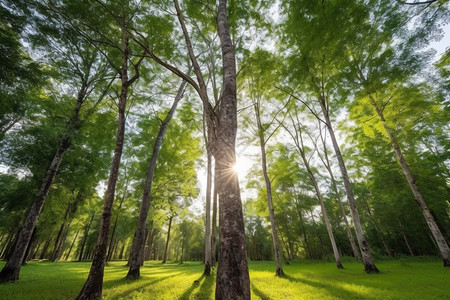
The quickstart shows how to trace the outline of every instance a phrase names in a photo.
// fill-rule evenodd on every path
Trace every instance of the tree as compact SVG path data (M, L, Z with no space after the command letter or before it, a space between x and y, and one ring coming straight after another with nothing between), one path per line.
M22 227L12 255L0 273L0 282L18 280L21 265L37 221L44 205L45 201L65 153L71 145L73 137L77 134L82 125L80 118L80 113L82 105L88 97L92 90L102 79L103 73L95 73L95 61L99 54L93 49L87 46L82 48L76 46L80 41L80 37L69 28L63 26L57 20L53 20L55 28L55 30L59 30L56 35L57 40L54 45L58 42L71 50L67 53L68 63L67 68L71 74L77 78L78 90L76 97L76 102L63 132L52 160L43 178L39 189ZM82 61L81 65L78 64L77 59Z
M270 58L270 54L264 51L257 49L244 68L250 73L245 77L248 77L246 81L255 113L256 125L254 129L258 138L261 152L261 163L262 171L266 188L267 201L272 234L273 248L276 264L276 275L280 276L284 275L281 263L280 248L275 218L275 214L272 197L272 184L267 171L268 167L267 162L266 146L269 140L277 131L278 127L271 128L271 124L275 123L276 114L286 107L279 109L268 121L263 123L262 117L265 106L263 100L266 97L273 96L270 89L273 72L277 62Z
M359 216L353 191L346 167L333 127L330 116L330 99L341 96L338 83L341 75L337 71L342 63L339 59L342 55L343 48L338 45L352 37L355 25L342 27L342 24L348 24L348 18L341 10L345 9L355 15L355 20L360 20L359 13L363 13L365 9L356 3L350 2L344 7L334 3L311 3L301 3L297 1L286 4L288 9L292 12L287 18L285 27L289 45L290 45L300 52L292 57L292 60L299 63L291 63L293 74L300 74L304 79L305 88L308 94L314 95L322 113L323 119L317 116L326 126L329 133L345 186L348 201L364 266L367 273L378 273L371 254L369 245L364 235ZM298 82L297 78L291 76L290 81ZM323 36L323 39L316 39L315 36ZM317 114L311 109L312 114ZM290 28L296 28L295 32ZM302 15L297 14L302 11ZM329 18L330 14L334 18ZM312 34L315 29L316 33Z
M142 253L142 246L145 242L145 235L148 212L150 205L150 198L154 173L158 157L159 151L162 145L165 132L174 114L178 104L183 95L186 83L184 80L178 90L171 108L162 122L160 126L158 134L156 138L147 172L144 190L141 205L138 224L135 237L133 240L132 250L130 256L130 269L125 279L135 279L139 278L140 274L139 270L142 263L143 263L144 253ZM169 234L170 232L170 222L169 224Z
M378 10L371 23L365 23L366 34L355 43L348 46L352 55L349 64L356 82L360 85L360 94L358 98L372 106L393 149L398 162L413 194L415 199L421 210L428 226L437 244L443 258L444 266L450 267L450 248L446 241L419 188L416 177L411 170L410 164L406 160L399 136L395 133L399 128L398 124L402 113L396 114L396 121L388 119L388 109L393 106L391 102L398 102L397 97L402 97L402 104L407 107L408 100L415 104L408 97L418 98L414 87L408 89L406 81L421 67L425 58L419 54L413 55L414 51L431 37L424 36L422 28L412 33L403 33L402 23L392 23L391 20L395 18L399 19L406 18L407 14L400 14L395 11L396 7L382 2L382 9ZM359 48L359 43L370 38L371 46L371 52ZM395 47L395 42L391 39L395 36L403 40L402 47ZM432 30L437 20L427 20L425 28ZM418 114L415 110L410 108L406 120ZM380 25L384 26L383 30L378 29ZM444 13L447 9L443 8ZM391 33L392 37L387 35Z
M176 67L164 61L142 42L139 44L145 47L147 54L154 60L192 85L199 95L205 108L209 139L211 143L211 147L217 168L217 172L219 203L219 214L220 246L219 265L217 275L216 298L223 298L248 299L250 295L250 290L247 259L246 259L244 227L239 185L237 175L231 170L236 161L235 150L235 144L237 124L236 93L236 75L235 54L227 23L227 5L226 0L219 1L217 19L218 31L222 53L222 70L223 80L221 100L216 111L210 103L203 75L194 53L191 41L178 2L174 0L177 15L187 46L189 56L196 76L197 82Z
M289 133L293 140L299 153L305 167L308 173L310 179L314 187L316 195L320 205L322 213L323 218L325 222L332 247L336 263L338 269L343 269L333 232L326 208L324 202L322 194L320 190L318 182L315 176L311 166L309 162L311 157L307 157L307 150L304 141L303 137L304 125L300 121L298 115L298 111L294 111L295 107L292 115L289 111L292 127L294 129L289 129L287 125L283 125L284 129Z

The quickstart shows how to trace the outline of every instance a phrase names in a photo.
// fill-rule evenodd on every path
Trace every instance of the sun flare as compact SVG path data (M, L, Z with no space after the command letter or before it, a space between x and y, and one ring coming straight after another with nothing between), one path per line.
M251 161L247 158L238 157L236 162L233 166L232 168L234 172L238 174L241 178L241 176L246 176L246 175L251 167L252 167L252 165Z

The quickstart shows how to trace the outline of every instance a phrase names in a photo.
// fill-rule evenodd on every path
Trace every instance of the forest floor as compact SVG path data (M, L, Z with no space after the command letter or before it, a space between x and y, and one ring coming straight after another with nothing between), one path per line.
M275 276L275 262L250 262L250 271L252 299L399 299L450 299L450 268L443 268L441 260L426 258L412 258L390 261L379 261L375 263L381 272L377 274L365 274L361 263L344 259L344 270L338 270L332 262L299 261L283 266L286 276L279 278ZM147 262L141 269L141 279L136 281L123 280L128 270L124 261L109 262L105 270L103 293L103 299L214 299L215 276L203 277L203 266L200 262L174 263ZM22 267L20 278L18 282L0 284L0 299L74 299L85 282L90 266L90 262L64 262L54 263L33 261ZM5 262L0 262L2 268Z

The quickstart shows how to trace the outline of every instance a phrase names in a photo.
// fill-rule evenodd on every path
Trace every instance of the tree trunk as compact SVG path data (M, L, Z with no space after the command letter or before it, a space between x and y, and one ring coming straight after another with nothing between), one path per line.
M95 210L92 214L92 215L84 233L84 235L82 243L80 248L79 257L78 261L81 261L83 258L83 254L86 242L88 237L89 231L91 227L95 214Z
M320 229L315 221L314 214L314 212L312 208L310 208L311 219L315 229L316 229L316 235L319 242L321 255L316 255L315 258L323 258L325 254L323 241L321 236ZM315 254L317 254L316 252Z
M21 230L12 255L1 271L0 274L0 282L11 281L19 280L19 274L21 265L34 228L44 205L45 201L65 153L69 148L71 144L71 134L76 132L81 126L81 122L79 122L79 113L82 105L87 95L88 87L85 80L83 80L79 92L78 90L77 101L72 116L66 128L66 130L59 143L51 163L47 170L37 194Z
M212 155L210 150L208 149L209 147L207 145L207 181L206 196L205 219L205 258L204 256L205 264L204 275L210 275L211 271L211 232L210 234L211 228L211 197L212 175ZM206 132L205 135L206 138Z
M376 111L387 134L405 176L416 201L420 208L430 230L437 244L443 259L444 267L450 267L450 248L441 232L418 187L415 182L415 179L408 166L403 156L402 151L393 134L392 131L386 123L382 110L380 109L372 95L370 93L369 96L370 100Z
M116 214L114 223L113 228L111 234L110 240L108 248L107 257L107 261L109 261L111 260L112 252L112 248L115 235L116 227L117 229L117 224L121 209L122 206L126 196L128 186L128 182L127 180L125 189L119 204L119 206L117 210L117 214Z
M384 238L383 239L383 234L380 229L371 211L370 207L368 203L364 198L363 201L366 207L367 211L369 215L370 220L374 227L377 233L377 236L381 241L386 252L391 258L395 258L395 256L393 252L388 246Z
M23 265L25 265L28 258L29 254L32 250L32 249L37 242L38 238L36 227L35 227L33 231L31 239L29 243L23 259L22 264Z
M228 29L226 0L219 1L217 22L222 51L223 75L223 83L222 100L219 107L220 111L218 125L217 139L213 152L218 169L219 218L220 244L219 264L217 273L215 299L250 299L250 284L246 252L245 231L239 185L237 174L232 169L236 161L235 154L235 146L237 123L236 70L234 49Z
M156 235L158 231L156 228L152 228L152 229L149 234L149 236L147 240L147 250L145 256L145 260L151 260L151 254L153 246L153 242Z
M344 221L345 226L347 235L351 246L354 257L361 261L360 252L354 240L351 228L347 218L347 214L341 199L337 185L331 166L328 156L326 142L325 138L322 136L322 132L320 129L320 135L323 146L324 156L325 160L322 160L330 176L332 183L332 187L340 209L341 215ZM320 127L320 120L319 125Z
M140 276L140 269L143 259L143 254L142 250L145 243L145 233L148 214L149 209L153 178L159 153L167 127L174 114L178 104L183 95L187 81L183 81L180 86L171 108L170 109L160 127L159 132L155 141L151 158L148 168L142 200L136 234L135 238L133 240L132 248L129 261L130 267L128 273L125 278L128 279L138 279Z
M70 206L70 202L69 200L64 217L56 238L55 241L53 250L51 260L49 261L54 262L57 260L56 257L57 253L59 250L60 246L60 242L63 234L66 227L66 223L68 218Z
M346 167L343 158L333 130L326 102L322 95L320 95L319 100L320 104L332 142L336 157L337 158L342 175L349 205L359 246L361 251L363 264L364 264L366 274L367 273L378 273L379 271L375 265L373 259L368 242L365 239L358 211L356 205L356 201L354 197L353 190L351 186L350 180L348 176Z
M65 260L67 261L69 257L75 243L79 233L79 230L77 230L76 234L72 242L67 254L66 253Z
M216 264L216 243L217 223L217 204L218 198L217 187L216 182L217 184L216 173L216 169L215 167L214 176L214 183L213 200L213 204L211 234L211 264L214 268Z
M310 179L314 187L321 209L324 220L330 240L332 247L336 263L338 269L344 269L340 260L340 256L335 240L330 221L329 220L326 208L324 204L322 195L315 177L305 153L305 148L303 140L302 131L300 128L301 124L297 117L297 123L292 119L294 126L293 132L285 126L285 128L289 133L293 139L298 151L307 170Z
M162 263L166 263L168 248L170 238L171 226L173 218L173 216L170 216L169 220L168 229L167 237L165 245L164 255Z
M261 154L262 158L261 162L263 174L265 180L267 200L268 204L269 214L271 226L273 246L274 254L276 262L276 276L280 276L284 275L281 262L279 240L276 226L272 196L271 182L267 171L266 152L265 148L266 142L264 133L264 129L261 122L259 102L258 100L254 104L255 113L260 144Z
M42 251L40 255L39 260L41 260L45 259L46 253L47 255L49 244L50 246L51 240L54 238L50 237L46 242Z
M303 236L307 253L309 259L312 259L312 256L306 233L306 228L305 230L304 222L301 209L300 208L299 204L296 200L296 205L297 211L302 229Z
M134 64L135 74L130 80L128 77L128 61L130 57L129 41L128 32L126 27L127 18L123 16L119 17L121 29L121 45L123 56L123 61L120 69L121 83L121 90L118 105L118 123L116 137L116 142L112 164L107 187L104 198L104 203L98 238L89 275L86 282L76 299L80 300L85 299L94 299L101 298L104 272L104 268L106 263L106 254L108 243L108 237L110 228L112 211L121 158L123 150L126 119L125 111L127 102L128 90L135 80L139 79L139 66L143 58Z

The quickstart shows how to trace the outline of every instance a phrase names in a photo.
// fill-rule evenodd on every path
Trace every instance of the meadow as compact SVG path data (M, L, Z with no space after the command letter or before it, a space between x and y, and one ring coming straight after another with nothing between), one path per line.
M338 270L332 262L312 261L295 261L283 266L286 276L279 278L274 275L275 262L249 262L251 283L252 299L450 299L450 268L443 268L441 260L426 258L409 258L389 261L377 261L376 263L381 272L377 274L365 274L361 263L351 260L344 260L344 270ZM141 269L141 279L136 281L123 280L128 270L125 261L109 262L105 270L103 299L214 299L215 281L214 275L208 277L202 276L203 266L200 262L173 263L147 262ZM20 281L0 284L0 299L74 299L87 278L90 262L67 262L51 263L44 261L32 261L22 266ZM5 264L1 261L0 268Z

